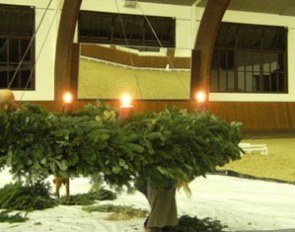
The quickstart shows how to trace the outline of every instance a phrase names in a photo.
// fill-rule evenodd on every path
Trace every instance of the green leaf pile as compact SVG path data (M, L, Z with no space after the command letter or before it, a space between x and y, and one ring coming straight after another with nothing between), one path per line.
M11 211L9 210L4 210L0 212L0 223L4 222L13 223L18 223L27 221L29 219L25 216L22 216L21 213L19 213L11 214Z
M0 189L0 209L19 210L23 210L27 211L34 210L40 210L56 206L56 201L50 197L50 187L49 183L45 183L40 181L38 181L32 184L24 184L20 182L5 185L4 187Z
M79 194L73 195L68 198L69 197L61 197L58 201L59 204L68 205L91 205L95 203L95 201L112 200L116 199L116 194L113 192L109 190L103 189L105 188L100 188L100 189L95 191L91 191L87 193L83 194Z
M211 219L210 218L198 219L197 217L193 217L186 215L183 216L179 218L179 225L171 230L174 232L221 232L228 227L224 225L222 225L220 221Z
M214 171L217 166L221 166L232 160L239 159L241 150L238 145L241 139L239 123L228 123L209 112L190 112L178 109L167 109L158 113L139 113L127 120L120 119L116 110L108 106L88 106L82 111L68 115L48 112L36 106L28 104L23 106L15 112L8 113L0 112L0 167L9 166L13 175L26 178L29 182L41 177L45 178L52 174L72 177L77 176L89 176L100 173L107 184L117 187L130 186L135 177L142 176L152 179L154 183L163 183L165 179L190 179Z

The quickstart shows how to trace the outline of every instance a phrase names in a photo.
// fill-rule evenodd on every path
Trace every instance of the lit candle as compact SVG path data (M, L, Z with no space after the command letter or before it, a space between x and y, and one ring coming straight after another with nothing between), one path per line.
M198 93L197 91L196 98L197 102L200 103L204 103L206 100L206 95L203 91L199 91Z
M129 94L123 94L121 98L120 112L119 113L121 119L126 119L132 116L133 112L132 98L131 97Z
M197 104L197 110L205 110L207 107L207 96L205 92L203 91L198 91L195 96L195 97Z
M73 97L71 93L69 92L68 92L64 94L63 99L64 102L63 107L63 112L66 113L71 113L72 109L72 105Z

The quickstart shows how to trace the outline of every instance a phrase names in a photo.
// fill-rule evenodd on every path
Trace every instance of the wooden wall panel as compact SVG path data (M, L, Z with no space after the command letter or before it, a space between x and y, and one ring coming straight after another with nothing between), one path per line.
M228 122L234 121L238 121L243 123L242 131L245 132L257 133L264 132L264 133L271 132L295 132L295 102L251 102L209 102L209 109L215 114ZM158 112L167 107L176 107L191 110L195 109L195 103L189 100L187 101L156 100L156 101L151 100L147 101L134 101L134 107L137 112L152 111ZM62 101L39 101L37 102L30 102L41 106L50 111L57 112L61 112L62 108ZM80 109L87 104L96 104L95 100L75 101L73 104L73 111L80 110ZM111 105L118 109L120 104L119 100L104 100L103 103Z
M288 119L290 123L290 127L293 128L295 128L295 104L293 102L290 102L286 103L285 109L287 116L288 114Z
M277 131L284 131L295 130L294 117L292 117L292 111L294 111L295 103L291 103L281 102L282 103L274 102L238 102L214 103L210 102L210 109L215 113L223 118L228 121L239 121L244 123L243 130L248 131L270 131L268 132Z

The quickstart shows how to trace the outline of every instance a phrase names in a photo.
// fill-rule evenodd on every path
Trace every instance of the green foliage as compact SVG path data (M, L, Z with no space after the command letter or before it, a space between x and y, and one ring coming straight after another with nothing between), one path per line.
M144 148L140 162L142 162L139 166L140 172L146 176L153 179L153 182L160 182L164 179L190 179L197 176L204 175L208 172L214 171L217 166L222 166L232 160L239 159L241 150L238 145L241 139L240 134L240 124L236 123L228 124L209 112L196 112L188 113L187 111L175 109L169 110L168 109L162 112L139 115L131 120L127 126L137 131L139 144Z
M121 120L115 110L104 105L96 106L88 106L82 111L69 115L49 113L33 105L24 105L20 110L10 113L0 113L0 169L6 165L10 167L13 174L17 177L24 177L29 183L40 177L44 178L51 174L66 176L90 176L97 173L101 174L104 181L108 184L119 188L125 185L130 188L132 181L138 176L143 176L160 185L167 179L190 179L214 171L216 166L222 166L230 161L240 158L240 149L238 145L241 139L240 134L240 123L227 123L209 112L189 112L177 109L167 109L159 113L144 113L138 114L128 120Z
M91 191L88 193L83 194L79 194L73 195L68 198L66 197L61 197L58 201L59 204L68 205L91 205L95 203L95 201L112 200L116 199L116 194L113 192L109 190L103 189L105 188L100 188L100 189L95 191Z
M88 197L87 194L75 194L77 195L73 195L68 198L63 196L59 200L58 198L58 203L62 205L91 205L95 203L95 200Z
M23 210L27 211L34 210L40 210L56 206L56 201L50 197L50 187L49 183L45 183L41 181L37 181L36 183L32 184L24 184L20 182L5 185L0 191L0 209L19 210Z
M23 176L27 178L29 181L38 178L42 175L46 176L51 173L48 167L49 163L45 162L55 155L54 146L51 146L52 136L51 137L52 131L56 131L56 117L52 114L44 111L39 107L32 105L24 105L23 109L18 111L9 113L0 113L0 148L1 146L0 155L0 166L2 167L5 165L11 167L11 171L15 176L19 178Z
M23 216L22 217L21 213L17 213L13 214L9 213L12 211L8 210L4 210L0 212L0 223L4 222L13 223L18 223L27 221L29 219L25 216L27 215Z
M173 228L173 232L220 232L224 231L224 229L228 228L228 227L221 224L220 221L216 220L213 220L209 218L201 219L196 218L198 217L192 217L185 215L179 219L179 224L177 227Z

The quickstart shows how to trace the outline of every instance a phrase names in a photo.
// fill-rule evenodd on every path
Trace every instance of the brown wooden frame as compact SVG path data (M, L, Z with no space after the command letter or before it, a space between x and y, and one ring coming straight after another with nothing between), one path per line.
M216 39L221 22L224 14L231 0L208 0L201 21L197 36L196 41L192 54L192 58L191 65L192 63L191 71L191 98L194 99L194 94L201 89L207 93L208 96L209 90L209 83L211 68L211 61Z

